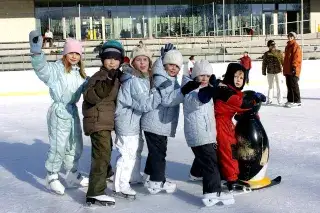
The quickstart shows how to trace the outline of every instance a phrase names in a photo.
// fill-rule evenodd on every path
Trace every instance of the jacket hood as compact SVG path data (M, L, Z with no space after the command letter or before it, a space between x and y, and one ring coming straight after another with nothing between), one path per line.
M143 76L143 74L139 71L135 69L129 65L122 65L122 70L123 74L121 75L120 82L122 83L134 77L142 78Z
M227 68L224 79L223 78L223 83L226 84L227 84L238 90L242 90L244 87L246 80L246 76L245 74L246 70L241 64L237 63L230 63ZM237 88L234 83L234 76L237 71L239 71L240 70L244 72L244 77L243 84L241 88Z

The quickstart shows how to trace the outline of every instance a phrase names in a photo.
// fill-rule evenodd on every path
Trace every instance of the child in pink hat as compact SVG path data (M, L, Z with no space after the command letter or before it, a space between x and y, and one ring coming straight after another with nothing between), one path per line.
M65 43L64 46L63 56L64 55L65 55L69 53L78 53L81 57L82 55L82 45L80 41L70 38L68 38Z
M86 74L81 60L82 46L80 42L72 39L68 39L64 46L63 58L54 62L47 62L45 55L41 50L43 39L38 31L32 31L29 35L31 58L31 62L37 76L42 81L49 87L51 97L54 101L48 111L47 120L50 147L45 165L47 171L46 182L47 188L60 195L64 195L65 187L59 180L59 173L63 164L67 174L65 182L67 187L88 186L89 179L81 175L78 170L78 164L83 148L83 142L82 133L78 111L78 108L76 104L79 100L86 84Z

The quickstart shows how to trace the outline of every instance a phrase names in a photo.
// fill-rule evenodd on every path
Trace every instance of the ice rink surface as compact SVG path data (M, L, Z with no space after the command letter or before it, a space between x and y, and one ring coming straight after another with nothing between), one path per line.
M84 205L86 189L68 189L63 197L49 193L45 187L45 172L44 163L49 146L47 135L46 114L51 102L50 96L0 97L0 212L13 213L39 213L46 212L51 213L92 212L151 213L189 213L200 212L271 213L279 212L284 213L319 212L320 198L320 89L302 90L302 108L291 109L275 106L263 106L260 111L261 119L269 138L270 144L270 159L267 174L272 178L281 175L283 179L282 184L270 188L235 197L236 203L230 206L214 206L206 209L201 202L202 190L201 184L188 182L188 174L193 158L191 150L185 143L183 129L183 114L181 113L176 138L169 138L167 158L167 178L177 183L178 189L174 194L161 193L157 195L150 195L142 185L133 188L138 192L136 201L129 201L117 198L115 207L88 207ZM88 137L84 137L84 151L81 158L80 169L83 173L88 174L90 167L90 153L91 145ZM117 152L113 151L112 164L114 165ZM147 148L145 144L143 155L144 164ZM81 118L81 100L79 106Z

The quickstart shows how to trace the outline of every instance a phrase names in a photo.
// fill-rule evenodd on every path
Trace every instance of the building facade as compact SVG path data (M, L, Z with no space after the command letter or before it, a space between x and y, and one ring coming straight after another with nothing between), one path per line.
M285 34L290 31L301 33L301 25L304 33L317 32L320 24L320 0L303 0L303 6L300 0L225 0L224 6L222 0L95 0L2 0L4 7L0 9L0 26L6 31L0 37L0 42L19 41L27 40L27 33L35 27L44 33L49 27L57 40L72 37L81 39L136 38L181 37L190 36L242 35L252 34L257 35L272 35ZM303 25L300 24L303 19Z

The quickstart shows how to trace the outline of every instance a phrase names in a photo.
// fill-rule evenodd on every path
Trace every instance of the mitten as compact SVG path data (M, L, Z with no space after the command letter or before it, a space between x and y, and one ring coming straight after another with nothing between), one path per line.
M200 102L205 104L209 102L215 95L214 96L215 91L213 87L209 86L205 87L204 87L199 90L198 94L198 98Z
M255 96L259 99L256 101L266 102L266 96L264 94L257 92L256 91Z
M119 70L111 69L110 71L109 69L107 76L107 80L112 80L110 81L114 80L115 80L115 79L118 75Z
M174 46L174 45L170 43L167 44L163 47L161 49L161 57L163 58L167 52L171 50L175 50L177 48L175 47Z
M43 40L41 34L36 30L29 32L29 40L30 48L30 52L35 54L39 54L41 53Z
M195 81L190 81L186 83L181 89L181 93L184 95L185 95L194 90L195 89L197 89L200 85L202 83Z
M220 82L221 81L218 82L215 75L213 74L212 74L209 79L209 84L213 87L217 87Z

